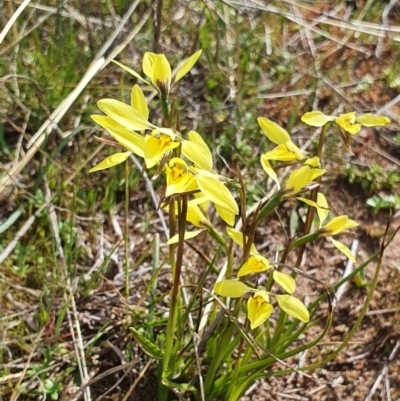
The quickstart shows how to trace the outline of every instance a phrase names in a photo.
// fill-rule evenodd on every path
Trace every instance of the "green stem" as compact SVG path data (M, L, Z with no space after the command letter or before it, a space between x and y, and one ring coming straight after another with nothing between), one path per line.
M161 95L160 99L162 111L163 117L165 123L169 120L170 108L169 102L168 98L162 95Z
M129 257L128 259L129 251L129 233L128 226L129 204L129 165L127 160L125 163L125 245L124 249L125 253L125 292L127 300L129 297Z
M325 143L325 139L327 130L330 125L331 124L327 123L322 128L319 140L318 147L316 155L319 159L322 167L322 162L323 148ZM307 236L310 232L315 213L315 208L309 205L308 207L306 219L304 229L304 236ZM298 267L300 266L302 260L306 245L306 243L300 246L295 266ZM318 186L310 192L310 200L316 202L319 190L319 186ZM285 263L285 259L281 258L281 263ZM320 177L315 181L320 183Z

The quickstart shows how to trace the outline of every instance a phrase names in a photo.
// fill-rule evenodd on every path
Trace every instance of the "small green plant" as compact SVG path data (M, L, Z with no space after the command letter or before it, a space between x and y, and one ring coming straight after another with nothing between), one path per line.
M365 169L355 166L350 163L346 164L346 176L350 184L351 183L356 183L360 185L366 195L371 196L375 192L382 190L392 190L400 181L400 174L396 171L390 171L377 164L374 164Z
M161 176L164 183L159 205L169 215L169 259L172 276L172 288L165 296L169 306L167 317L157 316L155 292L159 269L154 266L151 282L148 286L149 311L152 315L145 319L141 318L141 327L131 327L134 337L151 357L158 361L159 387L159 401L166 401L172 392L191 393L196 400L216 400L235 401L259 378L286 374L292 370L285 360L317 344L328 331L333 312L329 312L324 328L315 339L303 342L304 333L319 322L318 311L331 292L329 287L307 306L303 300L303 295L296 290L296 276L303 273L299 268L307 243L328 240L354 263L357 257L335 237L359 224L345 215L332 217L327 200L320 190L320 179L325 175L323 147L330 127L336 125L345 144L365 126L381 126L391 122L386 117L367 114L358 116L353 112L331 117L316 110L302 115L303 123L321 130L316 154L310 156L295 144L286 130L267 118L259 116L258 123L263 133L276 147L260 156L261 165L266 174L260 181L264 185L268 177L276 190L270 198L257 204L253 214L246 215L248 198L246 181L239 171L235 177L226 177L216 171L212 154L202 135L195 131L183 132L180 127L180 112L171 98L171 89L190 71L201 55L199 51L181 63L173 77L169 63L164 54L146 53L143 58L144 77L121 63L116 64L145 84L151 86L158 91L161 113L161 119L151 118L145 97L139 85L132 87L130 105L114 99L99 100L98 107L106 115L93 115L93 120L105 129L111 137L102 140L115 147L125 149L106 158L90 171L95 172L127 162L132 154L144 159L144 167L155 177ZM291 236L276 251L277 255L262 255L255 246L254 239L259 225L268 223L280 205L290 198L306 205L307 211L303 225L297 225ZM215 244L216 254L207 258L207 267L194 281L188 281L184 261L185 243L205 232ZM333 359L350 340L364 315L377 281L377 275L371 282L367 300L355 324L339 347L315 364L301 368L305 370L314 369ZM214 224L209 209L213 207L221 220ZM368 262L359 266L346 280L352 279ZM288 263L290 254L295 254L297 262L293 265ZM289 176L283 176L283 167L291 169ZM237 220L241 221L241 231L233 227ZM214 286L207 287L210 277L214 277ZM282 364L278 370L273 367L276 363ZM219 277L212 276L214 270Z
M395 194L392 194L387 196L381 195L375 195L368 199L367 198L366 204L372 208L372 215L375 216L381 209L385 209L400 210L400 196Z

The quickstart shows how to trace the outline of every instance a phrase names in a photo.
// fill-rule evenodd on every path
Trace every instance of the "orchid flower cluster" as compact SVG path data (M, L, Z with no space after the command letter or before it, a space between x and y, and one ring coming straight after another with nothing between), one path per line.
M207 223L207 218L198 217L201 212L198 206L210 202L214 203L218 213L227 224L233 225L235 218L239 211L238 206L232 195L224 184L226 179L212 170L213 164L212 155L208 147L200 135L194 131L189 132L186 140L175 128L159 127L149 122L149 109L143 92L138 85L134 85L131 92L130 105L114 99L103 99L98 102L98 107L107 116L93 115L92 119L106 130L117 143L113 144L121 146L127 150L108 157L89 171L93 172L109 168L124 162L133 154L143 158L147 169L157 167L163 170L166 176L166 186L165 195L166 199L182 194L191 194L194 198L189 205L190 210L189 218L196 213L194 220L199 219L198 225ZM143 61L143 71L149 80L144 79L137 73L120 63L116 63L141 81L154 87L159 93L162 99L167 99L170 91L172 78L170 65L164 54L145 53ZM189 72L201 55L200 50L182 63L175 75L174 85Z
M106 115L93 115L92 119L107 131L113 140L102 140L107 143L125 150L111 155L89 171L93 172L113 167L124 162L133 154L143 159L146 169L156 169L155 175L165 174L165 190L161 206L171 213L171 204L177 202L172 211L177 215L182 209L183 196L187 201L184 219L201 230L185 231L184 235L173 234L168 243L172 245L195 236L203 230L216 231L207 217L207 210L211 201L218 214L228 225L227 235L235 243L244 248L244 240L248 246L249 237L232 228L239 213L239 206L227 185L228 179L214 171L211 151L200 134L192 130L185 135L173 128L169 101L170 91L193 67L201 55L199 50L179 65L174 75L168 61L163 54L145 53L142 66L145 77L116 61L116 64L143 83L157 89L163 111L163 121L162 125L151 122L147 101L139 85L133 85L129 104L113 99L103 99L98 102L98 107ZM294 197L316 212L319 222L311 225L302 237L291 239L286 253L309 242L324 238L330 240L335 247L354 262L356 258L346 246L332 237L357 226L356 222L345 215L328 218L332 215L326 198L318 189L321 180L326 171L321 164L322 147L315 157L310 157L295 144L286 130L267 118L259 116L258 123L264 135L277 146L260 156L261 165L266 174L276 185L276 192L268 202L260 207L257 223L269 216L282 201ZM305 323L311 318L304 303L294 296L296 285L294 275L281 272L279 267L284 263L272 263L258 252L253 244L249 244L250 249L243 263L227 278L214 284L214 292L220 296L241 299L249 294L247 302L247 315L252 331L267 321L274 309L275 300L280 309L295 319ZM312 127L322 128L323 136L329 126L336 125L344 141L348 146L351 135L357 134L363 127L383 126L391 122L387 117L364 114L357 117L355 112L334 116L326 115L316 110L302 115L302 121ZM267 287L257 287L244 281L251 275L268 274ZM283 181L277 174L278 169L295 166L294 170ZM273 290L275 283L278 291Z
M315 200L298 195L314 185L318 189L319 180L326 172L320 165L319 157L308 158L291 139L287 131L269 119L260 116L258 122L262 131L270 141L277 145L274 149L261 155L261 165L268 176L276 183L278 190L274 197L279 203L287 198L294 197L312 207L316 209L319 220L319 225L315 232L307 235L302 241L292 242L293 248L299 244L313 241L323 237L328 238L334 246L349 259L356 263L355 255L342 243L332 238L346 230L357 227L358 223L344 215L332 218L327 224L323 224L331 212L326 197L319 191ZM259 326L269 318L273 310L270 300L271 293L264 288L253 288L238 280L227 279L217 283L214 289L217 294L233 298L239 298L249 292L254 294L247 301L247 315L253 329ZM318 111L303 114L302 121L311 126L327 128L328 124L334 122L342 131L342 137L348 134L354 135L360 131L361 125L369 127L386 125L391 121L386 117L367 114L357 117L354 112L335 117L326 115ZM295 290L295 281L292 276L280 272L274 268L273 273L273 280L288 294L282 295L275 295L278 305L289 315L303 322L308 322L309 318L308 310L303 303L292 295ZM237 278L250 274L256 274L269 270L271 263L259 254L253 253L248 261L244 263L237 274ZM301 167L291 172L287 180L281 185L275 171L269 161L283 162L283 166L287 166L297 163L302 163ZM239 232L234 237L231 230L231 237L236 243L240 243Z

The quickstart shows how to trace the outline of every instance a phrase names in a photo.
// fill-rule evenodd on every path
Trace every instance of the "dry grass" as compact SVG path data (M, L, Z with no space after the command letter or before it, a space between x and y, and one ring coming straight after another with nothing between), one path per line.
M362 176L376 162L387 172L399 166L400 89L399 76L400 7L397 1L316 2L284 1L223 1L164 2L161 14L156 12L163 2L115 0L78 2L74 0L42 3L5 1L0 16L0 147L0 200L1 204L0 275L0 399L16 401L57 397L61 400L155 400L154 364L133 341L128 326L144 324L150 305L145 296L156 268L162 269L157 296L161 298L169 289L169 273L165 258L164 217L153 211L151 193L154 182L143 179L138 168L125 175L121 168L112 175L100 174L88 175L88 170L107 150L92 139L98 132L88 116L96 111L95 102L103 97L127 98L133 80L110 62L114 57L138 71L142 54L149 50L164 52L175 62L199 48L205 49L198 67L179 87L184 126L206 132L219 166L229 174L238 164L252 185L249 191L253 204L267 192L259 184L258 154L266 145L260 141L255 117L263 115L287 127L305 148L314 146L306 129L299 124L300 114L315 108L332 114L349 110L384 113L394 122L388 131L368 131L354 144L355 161ZM259 383L245 399L345 399L398 399L398 341L381 323L388 320L394 333L398 332L399 284L397 253L389 253L375 306L382 319L371 318L367 337L359 337L363 347L375 341L378 345L362 358L360 348L350 350L339 363L347 363L369 383L356 393L347 390L353 385L346 372L344 382L336 383L332 372L317 372L315 381L304 378ZM357 184L344 189L348 201L344 203L337 175L346 175L345 163L337 157L337 143L332 140L329 160L331 203L340 210L357 205L355 212L363 221L360 237L364 254L369 255L386 220L381 214L375 227L365 207L365 197ZM159 263L153 262L153 239L156 232L161 234ZM129 213L124 210L124 180L130 183ZM161 323L166 306L160 301L152 312ZM378 190L399 194L399 184L396 180L390 188ZM319 390L319 378L332 382ZM314 263L326 256L321 250ZM125 224L129 229L129 238L124 238ZM131 267L126 278L125 263Z

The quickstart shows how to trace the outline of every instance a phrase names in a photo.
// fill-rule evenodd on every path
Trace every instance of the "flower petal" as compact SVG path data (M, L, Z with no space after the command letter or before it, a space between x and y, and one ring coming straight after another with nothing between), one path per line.
M317 127L321 127L325 125L327 123L335 120L335 116L329 116L319 111L311 111L313 112L308 112L304 114L301 118L302 121L306 124L310 126Z
M236 277L240 277L251 274L256 274L261 273L268 270L270 267L269 261L264 257L260 255L253 255L245 262L239 270Z
M384 126L391 123L391 121L388 117L382 116L378 116L368 113L366 113L356 118L356 121L364 126L369 127L380 126Z
M281 309L285 311L288 315L305 323L309 322L309 313L307 309L303 303L298 299L293 296L289 295L276 295L276 298Z
M209 200L215 204L217 204L228 211L237 215L239 211L238 205L230 192L226 186L216 178L211 177L204 175L200 174L196 174L196 179L199 187L202 192Z
M266 173L276 184L278 188L279 189L280 189L280 185L277 174L276 173L270 164L268 158L265 157L265 155L262 155L261 158L261 164L263 168Z
M146 120L142 114L137 110L131 106L117 100L113 99L102 99L97 103L100 110L102 111L118 123L127 128L137 131L147 130L156 128Z
M242 247L243 247L243 234L242 232L230 227L226 227L226 231L229 237L238 245ZM250 254L253 255L258 255L258 253L255 247L254 242L251 247ZM248 240L248 239L247 235L246 238L246 244Z
M259 117L258 122L262 130L267 137L274 143L278 145L291 141L290 136L287 131L272 121L264 117Z
M258 327L262 324L269 318L273 311L273 307L270 303L265 302L263 298L258 296L254 295L256 296L248 298L247 306L248 310L247 316L250 322L251 329L253 330Z
M181 65L178 69L176 75L174 83L176 83L184 76L190 71L201 55L202 51L203 50L199 50L191 56L184 61L183 61Z
M148 86L149 84L150 83L143 78L137 73L133 70L126 66L114 60L112 60L112 61L127 72L134 76L138 79L147 84Z
M294 293L296 288L296 284L294 278L289 275L275 270L273 273L273 278L275 282L287 292L287 293L292 294Z
M185 231L184 236L184 240L188 240L194 238L204 230L195 230L193 231ZM167 245L176 244L179 242L179 234L176 234L167 241Z
M124 162L128 159L131 154L131 152L124 152L122 153L117 153L112 155L108 157L93 168L89 170L90 173L110 168L115 166Z
M226 209L222 207L217 204L214 204L216 210L218 214L224 222L225 221L229 226L233 226L235 224L236 216L233 212L229 211Z
M359 225L356 221L349 219L347 215L342 215L334 218L328 223L323 227L320 229L324 232L323 233L322 235L327 236L331 236L336 235L347 229L353 228L358 226Z
M231 280L224 280L215 284L214 289L215 293L221 296L235 298L239 298L252 289L241 281Z
M131 92L131 106L133 107L141 113L146 120L148 120L149 114L148 106L146 100L146 99L141 89L138 85L134 85Z
M331 241L334 246L341 252L350 260L354 263L356 263L356 258L348 247L347 247L342 243L332 238L330 238Z
M191 161L198 167L208 171L212 169L213 165L212 155L210 150L204 141L198 133L194 131L190 131L188 135L189 140L185 140L181 142L182 148L182 154Z

